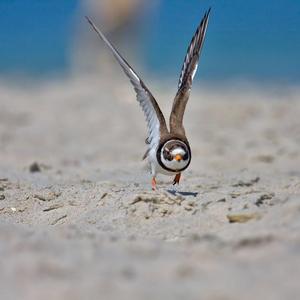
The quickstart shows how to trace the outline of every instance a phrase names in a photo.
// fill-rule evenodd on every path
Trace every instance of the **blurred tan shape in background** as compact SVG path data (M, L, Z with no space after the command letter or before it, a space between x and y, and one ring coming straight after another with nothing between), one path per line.
M100 17L102 25L104 26L106 31L112 31L117 30L127 24L133 19L134 19L141 7L143 0L85 0L85 9L96 17Z
M136 47L137 42L140 16L144 13L149 11L149 7L156 2L150 3L144 0L82 0L80 10L78 16L78 26L73 48L73 73L79 75L85 74L90 75L104 74L108 77L117 76L120 72L119 66L115 63L114 59L109 52L105 50L105 46L98 38L84 19L84 16L87 15L95 22L101 31L105 33L111 41L116 47L133 66L137 65L139 60L136 57Z

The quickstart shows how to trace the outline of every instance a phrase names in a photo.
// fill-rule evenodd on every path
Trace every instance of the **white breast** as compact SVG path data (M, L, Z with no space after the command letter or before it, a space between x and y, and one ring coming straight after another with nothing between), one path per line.
M148 158L149 166L151 173L152 176L157 176L155 175L159 173L159 174L170 175L170 176L176 174L176 172L171 172L164 169L160 166L157 160L156 153L156 149L154 149L152 148L149 153Z

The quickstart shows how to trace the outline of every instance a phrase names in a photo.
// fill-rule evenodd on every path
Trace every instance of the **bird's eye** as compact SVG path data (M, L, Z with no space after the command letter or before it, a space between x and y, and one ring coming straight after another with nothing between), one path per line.
M187 160L188 158L188 153L186 152L183 157L183 160Z
M173 159L171 154L170 153L169 149L167 148L165 148L163 152L163 157L167 160L171 161Z

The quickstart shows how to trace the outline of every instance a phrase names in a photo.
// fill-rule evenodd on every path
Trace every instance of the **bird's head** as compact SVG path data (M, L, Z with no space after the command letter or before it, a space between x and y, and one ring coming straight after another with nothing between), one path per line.
M191 158L191 155L189 147L183 142L179 140L171 140L166 142L163 146L161 150L161 162L162 162L164 166L173 171L179 171L183 170L187 167L190 162Z

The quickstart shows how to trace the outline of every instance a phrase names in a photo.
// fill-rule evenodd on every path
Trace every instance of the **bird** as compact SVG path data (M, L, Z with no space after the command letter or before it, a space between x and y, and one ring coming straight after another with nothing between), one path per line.
M93 29L110 50L131 82L136 93L136 97L144 113L148 129L148 137L145 141L148 147L143 159L147 159L150 171L152 177L151 184L153 190L157 190L156 176L159 174L174 176L173 185L179 184L182 172L187 169L190 164L192 156L190 144L186 136L185 129L183 125L183 118L185 110L190 94L194 77L198 67L200 55L202 50L206 34L211 8L209 8L205 13L201 20L189 45L183 63L179 79L177 92L173 102L171 113L169 119L169 129L162 112L156 100L141 78L106 37L98 28L88 16L85 17Z

